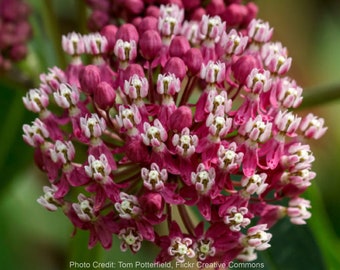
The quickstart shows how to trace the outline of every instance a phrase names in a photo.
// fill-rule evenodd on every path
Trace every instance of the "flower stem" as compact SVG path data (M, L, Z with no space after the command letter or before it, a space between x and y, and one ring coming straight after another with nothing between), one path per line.
M197 78L196 77L194 78L190 78L188 81L188 83L186 87L180 102L179 106L181 106L187 103L194 88Z
M184 225L190 235L194 235L194 226L187 211L185 207L185 205L177 205L179 213L182 219Z
M335 100L340 99L340 84L333 84L335 85L324 86L320 86L308 89L304 91L304 95L302 103L297 109L303 109L321 105Z
M171 206L170 204L166 204L167 220L168 229L170 232L170 229L172 221L172 213Z

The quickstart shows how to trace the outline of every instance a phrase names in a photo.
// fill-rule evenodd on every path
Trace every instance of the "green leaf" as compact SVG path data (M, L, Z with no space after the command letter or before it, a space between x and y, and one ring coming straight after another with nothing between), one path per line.
M270 266L270 269L284 270L285 269L295 270L306 269L317 269L319 270L326 269L322 255L319 246L314 238L309 226L302 225L292 225L288 219L284 219L274 226L271 230L273 236L271 240L271 248L261 254L261 255L264 260L265 264Z

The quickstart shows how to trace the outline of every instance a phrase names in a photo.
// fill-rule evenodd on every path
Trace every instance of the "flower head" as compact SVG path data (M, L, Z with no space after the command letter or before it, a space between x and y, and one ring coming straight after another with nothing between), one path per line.
M293 111L302 101L302 90L292 78L286 76L292 61L282 43L271 41L273 30L268 23L255 18L256 8L254 4L243 5L237 1L213 1L203 10L200 1L177 1L180 5L156 1L87 1L92 10L91 25L97 31L86 35L73 32L62 37L62 48L72 59L65 70L55 67L40 76L39 88L30 89L22 101L27 109L38 114L32 125L23 125L24 141L35 149L35 162L48 176L50 187L46 187L38 202L51 212L61 208L75 227L90 232L89 248L99 241L104 248L111 248L113 234L119 237L122 251L138 252L145 240L161 248L156 262L176 261L181 263L196 256L199 261L228 263L235 259L250 261L257 258L256 252L269 248L272 235L267 230L279 219L286 215L295 224L303 224L310 216L310 203L300 197L316 174L312 170L314 156L306 139L318 139L327 131L323 119L311 114L301 117ZM199 223L191 219L191 211L198 209ZM118 20L120 25L107 25Z

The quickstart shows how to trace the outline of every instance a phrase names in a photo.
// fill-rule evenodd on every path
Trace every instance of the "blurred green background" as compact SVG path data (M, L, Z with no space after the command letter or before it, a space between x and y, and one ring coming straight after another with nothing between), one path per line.
M0 169L1 173L0 194L0 269L69 269L69 261L90 262L97 260L102 262L113 261L132 262L136 260L151 261L155 250L146 245L138 256L133 256L128 252L124 254L120 252L117 239L112 250L104 252L99 246L91 250L87 249L88 234L79 231L74 238L70 238L73 229L70 223L60 212L50 213L36 203L36 199L42 194L42 187L46 182L45 178L33 165L33 151L21 140L22 124L31 122L35 117L25 110L21 100L27 88L21 86L15 78L15 72L0 77L0 109L2 120L0 127ZM324 118L329 129L324 137L311 146L316 157L313 170L317 172L317 177L304 196L312 201L312 217L306 226L293 226L284 220L273 228L272 248L260 255L258 262L265 262L265 269L281 270L286 269L340 269L340 157L340 126L339 122L340 108L340 100L335 99L301 111L301 114L311 111ZM293 59L293 65L289 74L305 89L304 95L317 91L322 95L325 89L334 88L340 92L340 0L303 0L257 0L260 11L258 17L269 21L275 30L273 40L281 41L288 49L290 55ZM83 0L31 0L32 10L31 22L34 29L34 35L29 45L30 53L27 59L16 68L25 69L25 82L27 87L38 86L38 75L54 65L63 66L65 61L57 52L61 50L59 43L60 35L74 30L83 31L85 14Z

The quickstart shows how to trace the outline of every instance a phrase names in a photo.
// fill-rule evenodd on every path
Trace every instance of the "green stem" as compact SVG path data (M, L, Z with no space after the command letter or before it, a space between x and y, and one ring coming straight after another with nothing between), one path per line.
M320 86L305 90L303 94L303 99L302 104L297 108L299 109L303 109L321 105L335 100L340 99L340 86L338 83L337 85L321 86Z
M61 36L59 27L59 23L57 20L57 18L53 9L53 4L52 0L45 0L41 2L43 3L42 7L43 19L46 25L47 30L47 34L50 35L56 54L57 54L58 66L62 68L66 67L66 58L61 46Z

